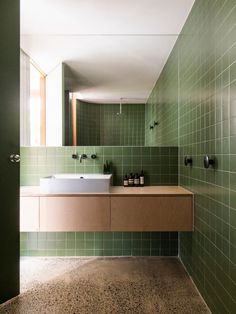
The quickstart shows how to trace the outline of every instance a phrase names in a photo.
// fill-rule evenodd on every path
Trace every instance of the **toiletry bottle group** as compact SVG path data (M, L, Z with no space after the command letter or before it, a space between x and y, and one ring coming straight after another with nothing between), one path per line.
M132 173L131 172L129 176L126 174L124 178L123 183L124 187L143 187L144 185L144 174L143 169L140 174L140 175L137 173L134 174Z

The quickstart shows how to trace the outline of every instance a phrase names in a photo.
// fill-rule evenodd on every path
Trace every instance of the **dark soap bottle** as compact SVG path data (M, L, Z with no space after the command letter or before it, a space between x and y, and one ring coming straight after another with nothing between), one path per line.
M143 187L145 182L144 179L144 173L142 169L140 176L140 186Z
M124 187L128 187L129 186L129 182L127 174L126 174L124 178L123 183Z
M134 186L134 178L132 173L131 172L128 180L128 183L130 187Z
M137 187L140 185L140 179L138 173L136 173L134 177L134 186Z

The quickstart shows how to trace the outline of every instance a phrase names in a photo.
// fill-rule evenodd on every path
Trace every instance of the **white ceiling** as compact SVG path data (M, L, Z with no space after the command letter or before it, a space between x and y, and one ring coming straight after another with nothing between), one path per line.
M21 0L21 47L38 65L45 73L49 73L58 63L63 62L69 66L72 77L67 77L67 83L72 90L80 93L82 99L95 102L104 102L117 101L121 98L140 98L140 102L148 97L171 51L192 7L194 0L72 0Z

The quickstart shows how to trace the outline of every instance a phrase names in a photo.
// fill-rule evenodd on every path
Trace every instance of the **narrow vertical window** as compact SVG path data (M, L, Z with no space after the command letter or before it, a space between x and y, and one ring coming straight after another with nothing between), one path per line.
M31 62L30 65L30 122L30 146L38 146L45 145L45 107L45 77L39 69Z

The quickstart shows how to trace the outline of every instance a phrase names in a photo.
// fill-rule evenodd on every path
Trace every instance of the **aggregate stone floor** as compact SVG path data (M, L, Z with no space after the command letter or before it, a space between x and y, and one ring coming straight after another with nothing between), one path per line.
M36 313L69 314L111 314L153 314L158 313L185 314L210 313L194 286L178 258L158 257L147 258L141 257L127 257L123 258L94 258L84 259L76 258L30 259L21 261L21 295L1 305L0 306L0 314L32 314Z

